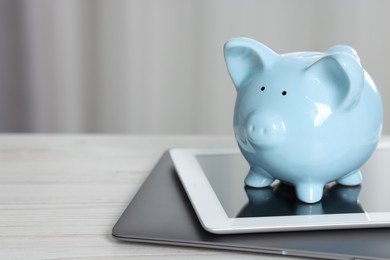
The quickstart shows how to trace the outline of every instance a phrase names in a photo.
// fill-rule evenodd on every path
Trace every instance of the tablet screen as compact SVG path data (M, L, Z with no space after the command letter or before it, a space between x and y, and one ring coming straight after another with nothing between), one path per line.
M269 216L336 214L372 212L390 212L390 191L389 187L390 179L390 161L385 158L390 158L390 153L389 149L378 149L366 164L361 169L363 177L362 185L350 187L341 185L334 183L328 184L325 188L323 197L320 202L313 204L308 204L300 202L296 197L294 187L286 184L275 181L270 187L262 188L252 188L244 186L244 179L249 169L249 165L241 154L222 154L200 155L196 156L198 162L211 185L226 214L230 218L239 218Z

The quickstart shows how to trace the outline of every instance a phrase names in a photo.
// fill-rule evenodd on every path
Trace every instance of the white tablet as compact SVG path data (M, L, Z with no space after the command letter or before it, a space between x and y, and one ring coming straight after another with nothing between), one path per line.
M362 168L363 181L362 185L351 187L344 186L333 183L326 185L322 200L315 204L306 204L299 201L295 196L295 191L293 187L276 181L268 188L252 188L244 186L244 179L249 169L249 165L237 149L172 149L170 153L179 177L198 217L203 227L209 232L219 234L284 231L338 229L353 228L390 227L390 147L379 145L377 150L367 163Z

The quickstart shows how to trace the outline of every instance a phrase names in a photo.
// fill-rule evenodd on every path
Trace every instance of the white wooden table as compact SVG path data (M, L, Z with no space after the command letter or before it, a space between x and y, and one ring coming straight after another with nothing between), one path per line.
M85 135L26 135L2 134L0 138L0 259L80 259L123 259L128 258L139 259L184 259L296 259L291 257L275 256L217 250L121 242L111 237L111 229L154 165L165 150L172 147L231 147L236 145L232 136L151 136Z

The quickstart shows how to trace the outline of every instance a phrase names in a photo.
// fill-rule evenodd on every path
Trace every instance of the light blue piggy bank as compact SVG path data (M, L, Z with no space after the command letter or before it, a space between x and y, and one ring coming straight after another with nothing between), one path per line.
M341 45L333 47L324 52L306 52L278 54L264 45L254 40L246 38L236 38L227 42L224 47L225 59L229 73L237 91L237 96L234 115L234 130L237 142L243 155L250 164L250 170L245 180L246 185L252 187L267 187L276 179L294 185L297 196L302 202L313 203L321 200L324 187L327 183L334 181L344 185L359 185L363 179L359 169L374 151L380 138L383 118L383 110L380 95L368 73L362 68L355 50L350 47Z

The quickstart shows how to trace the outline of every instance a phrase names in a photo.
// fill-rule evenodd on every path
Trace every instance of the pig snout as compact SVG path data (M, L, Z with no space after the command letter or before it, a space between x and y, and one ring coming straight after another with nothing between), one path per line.
M276 145L280 143L285 139L286 135L286 126L284 121L279 116L270 114L264 114L257 112L253 112L248 116L247 121L245 125L245 130L249 141L254 144L264 146L271 146Z

